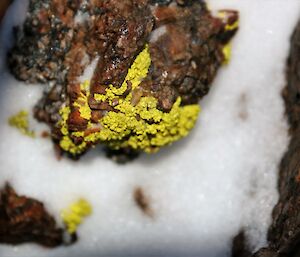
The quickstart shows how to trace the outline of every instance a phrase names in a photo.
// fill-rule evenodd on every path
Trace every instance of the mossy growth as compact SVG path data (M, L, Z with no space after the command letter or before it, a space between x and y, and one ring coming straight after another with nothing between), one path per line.
M90 204L84 199L79 199L78 201L74 203L67 209L62 211L61 216L66 226L68 232L71 234L75 233L78 227L82 222L85 217L89 216L92 212L92 208Z
M35 132L29 129L29 115L27 111L23 110L22 110L17 113L18 114L13 115L8 119L8 123L11 127L15 127L16 128L23 134L30 137L34 138L35 136Z
M88 127L86 131L69 132L67 123L70 112L70 106L65 106L60 110L61 120L59 124L63 136L60 142L60 147L65 151L75 155L81 154L86 149L88 145L93 145L97 143L103 143L112 149L116 150L122 148L129 147L136 150L151 153L155 152L163 146L170 144L186 136L195 125L200 109L199 104L191 105L181 106L181 99L179 96L169 113L158 110L158 103L156 98L152 96L148 96L140 97L138 102L133 103L133 96L134 92L148 73L151 61L148 45L144 50L139 54L130 68L126 77L121 87L117 88L111 85L107 88L105 94L95 94L94 97L99 103L105 101L111 104L114 102L114 111L110 111L95 124L90 121L91 113L88 103L89 90L88 89L89 82L82 83L82 93L74 105L79 108L81 117L88 120ZM125 97L123 96L128 86L129 81L131 85L131 90ZM80 144L75 144L72 139L75 137L80 138ZM87 131L94 131L91 133L85 133Z

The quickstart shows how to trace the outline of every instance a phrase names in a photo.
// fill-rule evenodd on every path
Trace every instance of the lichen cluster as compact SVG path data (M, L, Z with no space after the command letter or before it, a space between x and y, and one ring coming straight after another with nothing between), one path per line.
M111 85L106 89L105 94L95 94L94 97L99 103L105 101L114 106L114 111L110 111L95 124L90 121L92 111L89 106L88 101L90 94L88 80L81 85L81 93L74 105L79 108L80 116L88 121L87 129L84 131L70 132L68 128L68 118L71 111L70 106L65 106L60 110L61 120L59 124L63 136L60 142L60 147L65 151L75 155L81 154L86 149L88 145L93 145L100 142L105 144L112 149L118 149L128 147L140 151L151 153L157 151L161 147L172 143L187 135L194 126L196 122L200 109L199 105L191 105L181 106L181 99L179 96L169 113L158 110L158 103L156 98L152 96L140 96L137 102L134 96L138 92L139 86L143 79L147 76L151 61L148 45L144 50L140 53L128 71L128 73L121 87L117 88ZM132 86L129 93L124 98L124 94L128 89L128 82ZM73 137L80 139L81 143L75 145Z
M15 127L16 128L23 134L30 137L35 137L35 132L29 129L29 115L27 111L23 110L22 110L17 113L18 114L13 115L8 119L8 123L11 127Z
M85 217L89 216L92 212L92 208L90 204L84 199L79 199L78 201L74 203L67 209L62 211L61 216L66 226L68 232L71 234L75 233L78 227L82 222Z

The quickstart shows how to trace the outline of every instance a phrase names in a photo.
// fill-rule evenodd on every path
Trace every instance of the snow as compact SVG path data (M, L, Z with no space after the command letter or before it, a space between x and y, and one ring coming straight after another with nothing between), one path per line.
M230 256L232 238L244 227L253 251L266 244L266 233L271 220L271 211L278 198L276 187L278 165L289 141L283 103L280 94L285 84L284 75L285 63L289 48L289 39L299 16L300 4L299 0L242 0L209 0L209 6L214 10L228 8L239 10L241 18L239 31L232 44L232 58L230 64L220 71L208 96L201 102L202 110L197 126L187 138L153 155L144 155L137 160L124 166L118 165L109 160L97 149L88 153L79 163L66 159L56 161L51 140L39 138L33 139L25 137L7 125L7 118L21 109L30 110L41 96L43 85L25 85L15 80L0 63L0 154L0 186L8 181L16 188L17 192L43 201L50 212L61 222L60 211L82 196L93 205L93 214L78 228L79 242L73 246L48 249L32 244L17 246L0 245L0 255L4 257L133 256L172 256L225 257ZM24 0L16 0L2 24L0 48L3 62L4 52L10 41L12 24L19 24L24 18ZM133 192L136 187L141 187L149 198L154 217L145 216L134 202ZM31 124L38 133L48 128L31 119Z

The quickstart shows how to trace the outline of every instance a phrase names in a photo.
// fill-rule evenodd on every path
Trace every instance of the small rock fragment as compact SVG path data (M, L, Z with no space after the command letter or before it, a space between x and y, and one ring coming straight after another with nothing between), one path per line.
M134 200L136 204L144 214L150 217L153 217L153 211L150 206L150 201L148 197L146 196L144 190L140 187L136 187L133 193Z
M34 242L47 247L55 247L63 244L63 229L57 227L55 220L47 211L42 203L34 199L23 196L19 196L9 184L6 184L4 188L0 192L0 243L15 244L13 245L29 242Z

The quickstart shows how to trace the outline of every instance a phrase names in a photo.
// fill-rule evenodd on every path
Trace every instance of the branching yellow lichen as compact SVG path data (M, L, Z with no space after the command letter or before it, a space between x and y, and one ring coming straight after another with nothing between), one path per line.
M21 110L16 114L10 117L8 120L9 125L16 128L23 134L30 137L35 137L35 135L34 131L30 130L29 127L28 112L24 110Z
M94 96L95 100L100 101L104 101L109 100L110 103L115 99L124 94L127 89L128 85L127 86L127 81L131 82L132 91L133 90L138 87L142 80L143 79L147 76L151 61L148 44L146 46L143 51L139 54L130 68L123 83L122 83L121 87L117 88L112 85L111 85L106 89L106 93L104 94L94 94Z
M88 104L88 94L86 95L82 91L80 96L74 104L74 106L79 108L80 116L85 119L88 120L90 120L91 116L91 110Z
M67 123L68 118L70 113L70 107L66 106L65 106L60 109L59 113L61 117L61 121L59 122L59 126L60 124L62 134L65 135L65 136L69 134Z
M83 143L79 145L75 145L69 136L69 132L67 124L68 117L70 113L70 107L66 106L64 108L63 106L60 110L61 122L60 120L59 125L61 128L61 133L64 135L61 141L60 142L60 147L66 151L74 155L79 154L83 152L86 146L86 144L84 141ZM81 134L77 134L78 138L80 136L83 136L82 132L78 132Z
M67 127L67 120L70 109L67 107L62 108L60 113L62 118L60 123L61 131L64 136L60 143L62 149L74 155L82 153L88 144L100 142L104 143L114 149L119 149L125 147L129 147L149 153L155 152L161 147L172 143L187 135L194 126L196 122L200 108L198 105L194 105L180 106L181 100L179 96L169 113L161 111L157 108L158 104L156 98L150 96L142 97L134 106L131 102L132 98L132 90L136 89L142 81L147 75L151 62L148 46L146 46L144 50L139 54L130 69L121 87L117 89L111 85L106 90L106 94L95 94L94 97L98 102L105 101L111 102L117 99L118 104L114 107L117 111L109 111L103 118L99 120L99 124L93 124L89 121L88 128L90 129L96 126L99 130L85 136L84 132L72 132L69 134ZM80 104L78 103L82 117L86 118L90 117L90 110L88 106L88 90L83 90L83 95L79 97ZM83 142L77 145L72 141L71 137L83 137ZM127 81L131 82L131 90L126 97L122 96L127 89Z
M92 208L90 204L85 200L83 199L79 199L79 200L71 205L67 210L63 210L61 214L61 216L66 226L69 233L72 234L76 232L77 228L82 222L83 218L87 217L88 216L92 213Z
M157 100L153 97L143 97L139 103L134 107L129 103L125 101L116 108L121 112L109 112L101 121L103 129L99 132L90 135L84 138L86 142L93 142L102 141L107 143L111 148L116 149L124 147L130 147L134 149L142 150L148 153L157 151L160 147L171 143L187 135L196 122L199 111L199 105L192 105L180 107L180 99L179 97L169 113L165 113L157 109ZM135 118L139 115L140 119ZM123 139L128 137L128 139Z
M91 110L88 104L89 90L89 81L85 81L85 82L81 84L81 89L82 91L79 97L74 104L74 106L79 108L79 111L81 115L81 117L87 120L90 120L91 118Z

